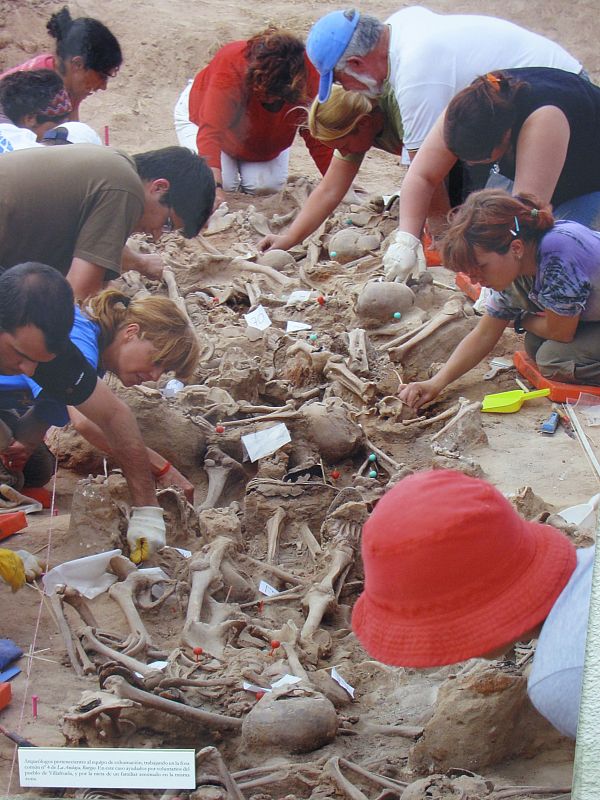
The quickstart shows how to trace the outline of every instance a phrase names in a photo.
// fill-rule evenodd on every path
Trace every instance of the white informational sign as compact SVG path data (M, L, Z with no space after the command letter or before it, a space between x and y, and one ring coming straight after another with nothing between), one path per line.
M68 748L18 747L19 775L21 787L49 788L53 787L68 788L161 789L196 789L195 758L195 749L97 748Z
M259 330L264 330L271 326L271 321L265 308L260 304L256 309L249 313L244 315L246 321L248 326L256 328Z
M313 327L311 325L306 323L292 320L288 320L287 323L285 332L288 333L309 330Z
M278 423L270 428L254 433L241 436L242 442L251 461L254 462L263 457L270 455L278 450L278 449L291 441L291 437L285 423Z

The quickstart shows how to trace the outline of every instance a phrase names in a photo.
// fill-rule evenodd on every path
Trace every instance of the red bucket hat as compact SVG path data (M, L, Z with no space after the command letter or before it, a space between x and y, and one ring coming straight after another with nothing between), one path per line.
M400 481L379 502L363 528L362 549L365 573L365 587L352 612L352 628L367 651L379 661L396 666L425 667L450 664L485 654L513 641L543 622L576 567L576 549L566 537L551 526L529 522L520 517L503 495L487 482L444 469L417 473Z

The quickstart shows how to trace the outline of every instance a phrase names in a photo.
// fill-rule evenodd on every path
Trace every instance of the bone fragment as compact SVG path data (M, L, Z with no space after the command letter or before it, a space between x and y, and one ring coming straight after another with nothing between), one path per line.
M279 540L282 530L282 526L286 516L285 511L279 506L267 522L267 539L268 543L266 560L269 565L275 562L278 553Z
M202 504L198 507L198 511L217 507L222 494L230 477L236 475L240 477L245 475L242 465L225 453L219 448L215 446L210 446L207 450L206 456L204 462L204 468L208 476L208 486L207 495Z
M240 719L205 711L163 698L132 686L121 676L114 675L107 678L104 684L105 689L114 693L119 697L140 703L142 706L177 716L190 722L198 724L210 730L221 731L236 731L241 729L242 720Z
M436 440L457 424L459 420L472 411L481 407L481 402L477 401L469 402L465 397L460 397L458 409L454 417L430 438L432 442Z
M456 297L447 301L439 312L417 333L398 347L394 347L392 343L387 343L386 349L394 349L394 357L400 360L415 346L430 336L441 327L456 319L459 319L464 316L462 297Z
M350 331L349 336L349 354L348 365L350 370L357 375L369 375L369 364L367 354L367 335L365 330L361 328L357 328Z
M196 754L196 767L199 778L198 785L209 784L214 783L214 777L218 778L227 792L227 800L246 800L233 777L229 771L219 751L214 747L204 747Z
M64 613L61 597L57 594L52 594L50 597L50 606L64 643L69 660L78 677L83 675L83 668L76 652L72 634Z

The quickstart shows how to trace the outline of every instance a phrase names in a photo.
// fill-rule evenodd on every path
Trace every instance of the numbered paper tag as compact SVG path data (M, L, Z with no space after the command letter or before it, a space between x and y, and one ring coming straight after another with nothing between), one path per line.
M272 689L282 688L287 685L293 685L298 683L302 680L300 677L288 674L286 674L279 679L271 684Z
M265 581L261 580L258 588L260 593L266 596L273 596L279 594L279 591Z
M271 321L265 308L260 304L256 309L249 313L244 315L248 326L256 328L259 330L264 330L271 326Z
M277 451L281 447L291 441L291 437L285 423L279 423L269 428L255 433L245 435L241 437L242 442L251 461L254 462Z
M331 670L331 675L332 679L338 683L354 700L355 690L340 674L334 666Z
M273 691L272 689L263 687L256 684L244 681L242 685L244 690L249 691L255 693L260 692L264 692L264 693Z

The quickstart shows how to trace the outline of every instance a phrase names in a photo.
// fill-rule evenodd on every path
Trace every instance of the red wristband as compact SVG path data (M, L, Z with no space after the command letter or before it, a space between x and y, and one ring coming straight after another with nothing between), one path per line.
M172 464L168 461L166 461L162 468L157 472L153 473L155 478L160 478L164 476L172 467Z

